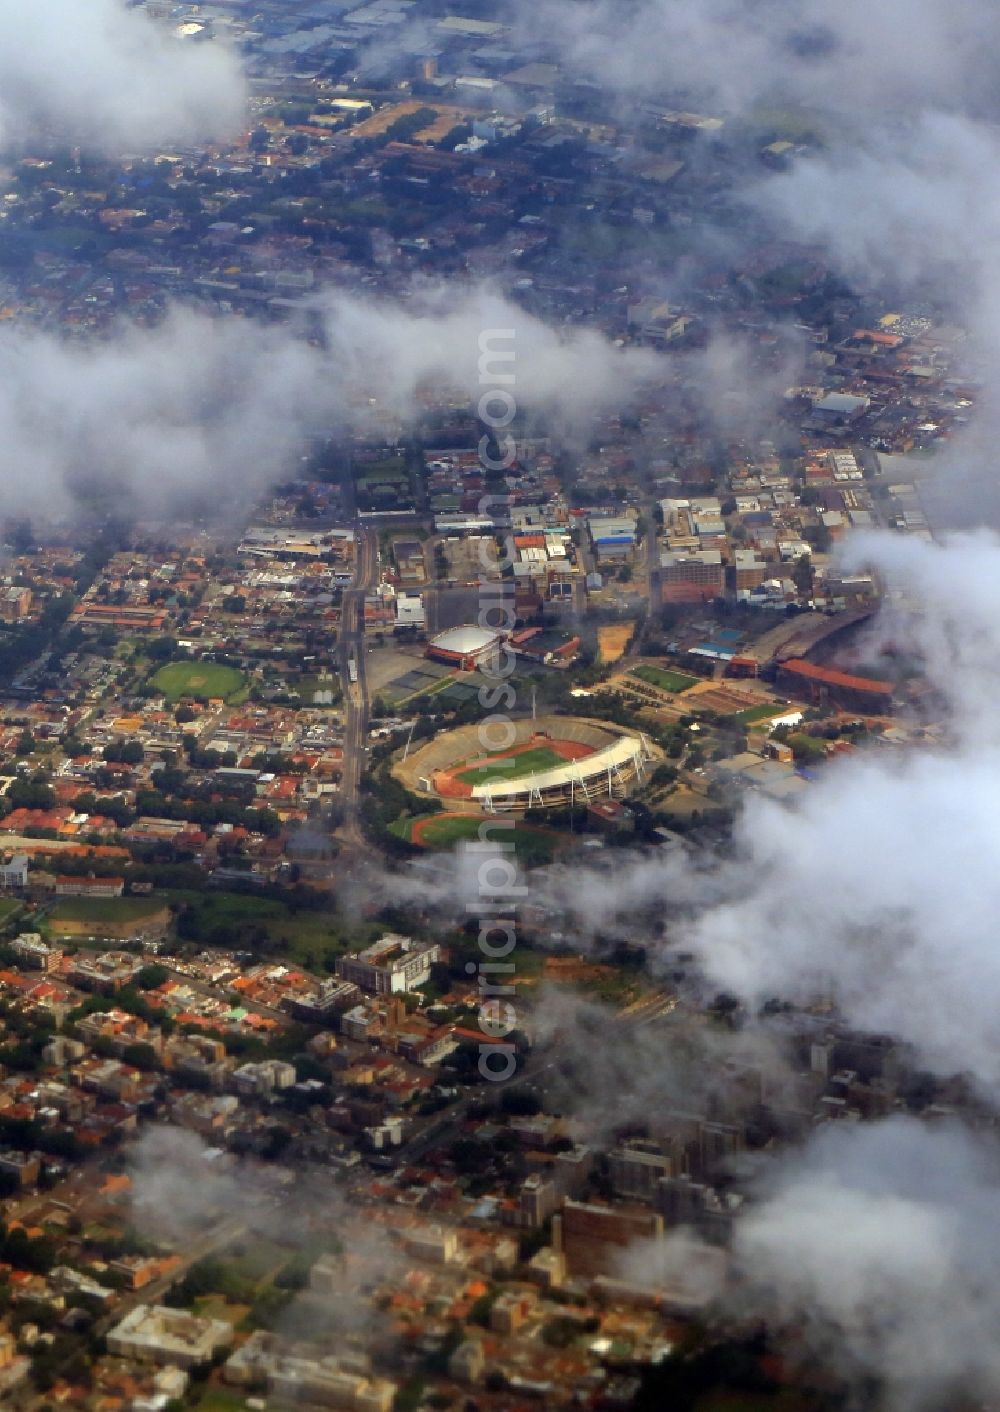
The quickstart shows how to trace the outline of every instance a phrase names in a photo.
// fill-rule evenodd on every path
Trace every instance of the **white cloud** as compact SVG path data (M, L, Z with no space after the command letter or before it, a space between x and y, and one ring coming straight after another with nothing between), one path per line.
M884 1403L899 1412L946 1405L951 1395L987 1396L1000 1390L1000 1361L992 1331L1000 1314L995 1276L1000 1208L996 1179L998 1152L951 1123L929 1127L908 1119L896 1118L870 1125L833 1124L814 1138L803 1152L783 1158L767 1173L758 1204L739 1222L733 1246L744 1280L741 1294L756 1310L792 1327L811 1353L819 1354L852 1379L877 1378L884 1384Z
M655 355L615 348L593 331L558 333L504 300L476 287L428 289L406 301L377 300L337 291L321 296L315 304L326 334L322 350L290 326L267 326L238 317L215 317L193 309L175 308L155 328L122 324L111 338L83 342L7 324L0 329L0 465L7 476L9 512L67 513L94 488L121 496L121 508L160 514L210 497L220 511L238 519L268 485L288 470L303 433L310 428L373 432L380 414L404 424L419 413L421 391L448 385L474 405L479 396L479 334L482 329L513 328L513 393L519 407L551 417L567 433L583 437L596 415L627 402L658 370Z
M238 131L243 120L244 82L238 58L219 42L180 39L122 0L0 0L0 145L9 148L42 137L106 152L145 150L159 145L226 136Z

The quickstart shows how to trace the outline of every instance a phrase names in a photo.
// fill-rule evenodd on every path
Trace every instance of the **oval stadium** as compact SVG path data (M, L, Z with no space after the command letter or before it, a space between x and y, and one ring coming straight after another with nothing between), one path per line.
M651 762L661 754L642 734L608 723L563 715L510 721L514 739L493 751L480 737L480 723L442 733L396 764L392 773L411 791L436 795L453 810L522 813L528 809L625 797L642 781Z

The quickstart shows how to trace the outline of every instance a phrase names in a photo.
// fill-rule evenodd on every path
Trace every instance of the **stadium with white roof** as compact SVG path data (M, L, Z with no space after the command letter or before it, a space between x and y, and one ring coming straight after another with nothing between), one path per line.
M642 782L652 761L661 753L643 734L600 721L571 717L551 716L509 722L512 735L495 754L486 752L477 725L462 727L438 736L395 766L394 774L411 790L435 794L451 808L478 813L515 812L567 804L583 804L627 796Z

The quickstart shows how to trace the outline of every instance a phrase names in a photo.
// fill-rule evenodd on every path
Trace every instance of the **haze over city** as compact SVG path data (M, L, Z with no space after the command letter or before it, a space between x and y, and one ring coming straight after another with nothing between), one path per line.
M1000 421L1000 14L988 0L840 0L203 0L0 0L0 878L0 1406L13 1412L504 1412L567 1407L614 1412L995 1412L1000 1409L998 893L1000 512L994 445Z

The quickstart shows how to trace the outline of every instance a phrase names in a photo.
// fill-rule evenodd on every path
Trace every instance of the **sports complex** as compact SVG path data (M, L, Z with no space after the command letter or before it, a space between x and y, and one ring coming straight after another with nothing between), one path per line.
M493 751L484 748L479 725L469 725L441 734L393 767L397 779L413 792L434 794L453 809L483 812L523 812L527 809L574 803L582 804L629 794L643 779L650 764L660 753L642 734L602 722L573 717L553 716L511 721L501 748Z

